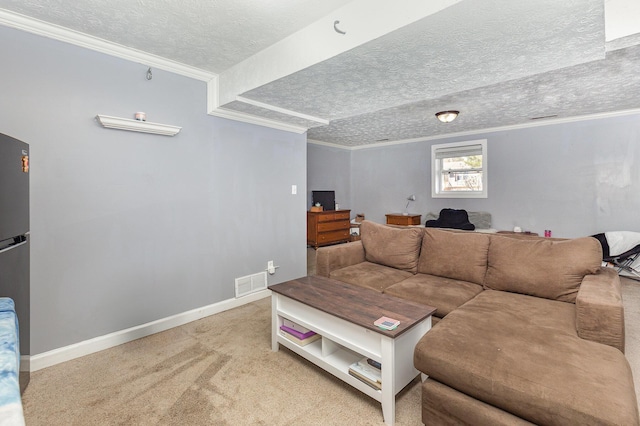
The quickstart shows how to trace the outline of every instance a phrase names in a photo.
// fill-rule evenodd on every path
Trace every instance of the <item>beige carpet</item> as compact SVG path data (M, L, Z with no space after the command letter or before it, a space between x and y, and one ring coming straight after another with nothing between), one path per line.
M273 353L270 346L270 299L265 299L170 330L94 354L32 373L30 383L23 397L27 425L345 425L383 425L380 404L285 349ZM640 282L625 279L623 285L627 327L627 355L634 371L636 386L640 390ZM420 386L416 379L397 397L396 420L398 425L420 425Z
M27 425L331 425L382 425L381 405L285 349L275 353L270 350L270 299L264 299L245 306L107 350L32 373L30 383L23 397ZM397 425L418 425L420 416L420 388L417 380L397 398Z

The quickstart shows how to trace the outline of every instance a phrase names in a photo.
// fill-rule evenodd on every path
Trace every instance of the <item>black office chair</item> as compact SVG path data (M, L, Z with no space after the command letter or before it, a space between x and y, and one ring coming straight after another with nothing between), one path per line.
M611 264L615 268L617 268L618 273L625 272L637 278L640 278L640 271L632 266L640 255L640 244L639 244L624 252L613 256L610 252L610 247L605 233L601 233L593 235L594 238L598 239L603 249L603 261Z
M427 220L425 224L426 227L445 228L467 230L474 231L476 226L469 222L467 211L462 209L459 210L455 209L445 208L440 211L438 219L434 220Z

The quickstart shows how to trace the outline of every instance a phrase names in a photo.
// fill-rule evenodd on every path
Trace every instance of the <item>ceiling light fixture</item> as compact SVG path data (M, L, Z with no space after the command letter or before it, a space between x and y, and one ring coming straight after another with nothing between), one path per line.
M456 119L459 114L459 111L451 110L447 111L442 111L435 114L438 119L442 122L445 123L449 123Z

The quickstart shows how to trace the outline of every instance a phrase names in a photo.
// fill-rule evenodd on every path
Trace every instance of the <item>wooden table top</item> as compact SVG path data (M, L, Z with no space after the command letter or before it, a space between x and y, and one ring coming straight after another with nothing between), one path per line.
M267 287L272 291L352 323L384 335L395 338L435 312L436 308L377 292L373 290L319 276L307 276ZM400 321L399 327L391 331L382 329L372 323L383 315Z

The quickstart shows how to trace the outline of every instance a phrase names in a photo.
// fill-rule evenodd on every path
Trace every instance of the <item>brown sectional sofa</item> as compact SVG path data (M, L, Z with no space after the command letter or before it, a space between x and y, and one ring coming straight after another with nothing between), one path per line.
M434 326L415 347L414 360L415 367L430 377L422 383L422 421L426 424L510 425L515 424L639 425L638 408L630 367L624 355L624 316L619 278L615 270L600 268L602 255L599 242L591 237L567 240L454 231L430 228L397 228L365 221L360 225L361 241L317 249L317 274L436 307Z

